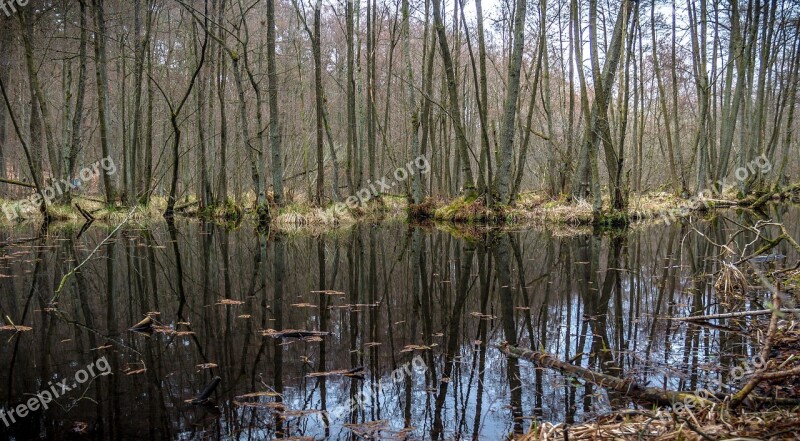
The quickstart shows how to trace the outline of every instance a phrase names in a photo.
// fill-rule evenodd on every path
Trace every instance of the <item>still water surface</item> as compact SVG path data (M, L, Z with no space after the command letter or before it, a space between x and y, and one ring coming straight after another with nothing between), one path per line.
M663 318L762 307L769 294L767 290L742 300L716 295L713 287L721 259L736 261L717 246L758 218L726 211L711 221L641 227L593 235L541 230L451 232L396 223L364 225L323 235L291 234L260 235L248 224L232 230L193 221L121 229L55 294L63 276L87 257L112 229L94 226L78 238L78 230L60 229L40 238L34 226L0 231L0 306L6 330L0 332L0 404L8 410L65 379L75 385L75 374L101 358L112 374L93 376L49 404L47 411L35 411L7 426L0 420L0 437L19 439L358 439L358 435L382 439L498 439L527 430L534 421L577 422L632 403L596 387L505 357L495 346L504 341L545 351L584 367L675 389L695 389L716 378L726 385L729 369L752 351L756 336L738 330L697 327ZM769 217L786 223L794 237L800 236L797 207L772 208ZM189 404L217 375L221 379L208 405ZM735 250L760 243L751 231L737 235L730 246ZM794 265L799 257L781 246L772 252L788 255L762 265ZM128 330L150 313L157 332L139 333ZM328 334L274 338L276 330L322 331Z

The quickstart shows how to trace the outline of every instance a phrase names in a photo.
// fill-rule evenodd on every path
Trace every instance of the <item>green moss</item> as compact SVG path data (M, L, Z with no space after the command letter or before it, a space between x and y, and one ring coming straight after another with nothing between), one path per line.
M624 227L630 224L631 220L629 214L626 212L613 210L611 211L602 212L594 217L593 222L594 225L602 227L609 227L613 228Z
M457 223L490 223L505 224L507 220L507 215L511 210L502 204L494 207L487 207L483 198L468 196L457 198L450 203L435 210L434 215L435 220L452 222Z

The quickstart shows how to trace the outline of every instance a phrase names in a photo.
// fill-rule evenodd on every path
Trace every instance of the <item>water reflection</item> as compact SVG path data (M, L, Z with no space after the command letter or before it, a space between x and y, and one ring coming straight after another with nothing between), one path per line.
M756 306L769 296L747 298L745 306L715 296L713 273L719 269L720 248L739 228L735 223L753 223L745 214L727 213L711 222L643 228L601 235L564 236L548 231L485 232L465 238L438 231L391 224L379 227L364 225L322 236L265 234L246 228L230 231L218 226L191 222L121 230L72 278L54 304L50 303L62 275L81 262L110 231L94 227L75 240L78 231L63 230L40 239L34 230L0 232L0 309L6 320L33 330L0 332L0 359L6 368L0 381L0 393L5 409L20 404L41 389L105 355L115 375L98 378L56 401L47 412L36 411L1 431L17 438L70 438L81 433L97 439L245 439L305 437L312 439L355 439L355 432L385 438L494 439L525 431L534 420L574 422L629 403L625 398L501 355L495 346L503 341L543 350L585 367L670 388L695 389L718 375L724 385L729 371L707 369L717 362L729 367L749 351L756 338L739 330L690 326L654 318ZM214 395L216 406L198 406L187 403L217 376L223 378ZM132 333L127 329L149 314L168 329L150 334ZM264 336L266 330L328 331L332 334L301 339ZM758 240L751 231L733 236L732 248ZM775 220L797 220L797 208L769 213ZM425 366L393 379L417 355ZM779 248L790 263L798 259L788 249ZM797 238L797 222L787 222Z

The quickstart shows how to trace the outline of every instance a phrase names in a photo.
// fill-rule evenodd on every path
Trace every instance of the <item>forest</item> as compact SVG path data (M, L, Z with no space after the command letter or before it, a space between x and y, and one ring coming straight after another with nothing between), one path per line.
M109 206L155 205L169 218L177 208L205 217L235 217L250 212L267 221L283 213L327 208L371 186L372 204L354 203L347 208L365 208L386 202L404 204L412 218L507 220L514 207L530 210L547 202L591 209L590 221L653 216L652 195L677 198L659 202L674 205L704 191L715 199L752 204L761 196L787 196L797 189L797 99L800 11L793 2L615 1L494 2L485 9L481 1L444 3L440 0L327 3L251 1L35 1L0 20L1 74L4 106L0 106L0 177L8 200L62 182L54 197L40 197L42 214L65 215L53 207L70 205L73 197L89 194ZM421 156L430 164L430 173L414 173L386 188L375 188L373 182ZM102 156L115 163L115 174L105 172L84 187L72 185L82 167ZM754 172L753 161L769 164L769 173Z
M649 440L797 439L800 428L800 132L800 2L796 0L0 0L0 367L0 439L398 440Z

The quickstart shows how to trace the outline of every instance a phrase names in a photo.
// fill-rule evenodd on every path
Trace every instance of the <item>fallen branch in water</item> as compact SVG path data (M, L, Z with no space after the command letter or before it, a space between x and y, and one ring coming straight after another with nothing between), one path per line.
M278 338L292 338L301 339L313 337L320 337L332 335L332 332L318 331L300 330L290 329L279 331L272 329L266 329L268 330L262 331L262 335L267 337Z
M57 299L64 287L68 279L73 275L92 258L95 253L124 225L129 221L135 211L137 210L138 206L134 206L123 221L99 244L96 247L89 255L89 256L73 269L63 276L58 287L55 292L53 297L50 301L51 305Z
M625 395L660 405L672 405L678 403L683 403L687 400L691 400L696 406L711 407L714 403L689 392L679 392L643 386L630 379L624 379L597 372L561 361L546 353L516 347L507 344L503 344L497 347L508 356L528 360L540 366L577 376L602 387L612 389Z
M209 399L219 385L221 381L221 377L217 376L212 379L212 380L200 394L199 396L189 401L192 404L204 404L209 403Z
M771 310L764 310L746 311L699 316L679 317L670 317L669 320L686 321L702 321L716 319L736 318L752 316L770 315L774 312L783 313L800 313L800 309L783 309L774 311L770 309Z
M730 406L735 407L742 403L743 401L762 380L766 373L768 362L767 364L768 357L774 341L774 337L777 329L777 325L781 303L781 297L777 289L773 295L773 311L765 341L761 353L761 358L763 365L759 370L755 372L741 390L731 396Z
M75 207L84 218L87 222L91 222L95 221L95 219L93 215L87 211L82 208L78 203L75 203Z

